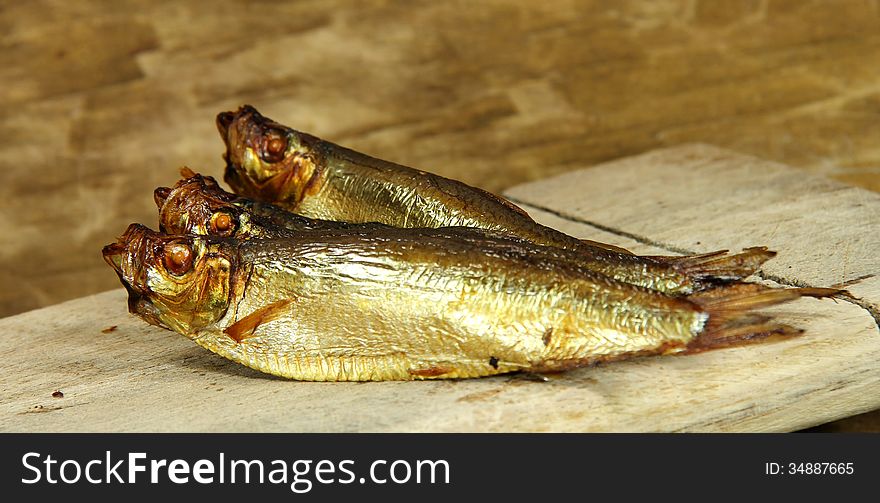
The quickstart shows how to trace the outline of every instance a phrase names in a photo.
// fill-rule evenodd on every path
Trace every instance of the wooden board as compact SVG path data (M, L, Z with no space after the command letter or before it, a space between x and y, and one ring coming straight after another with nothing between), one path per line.
M569 372L544 383L516 376L456 381L363 383L302 383L269 377L217 357L177 334L148 326L126 313L125 293L120 289L0 320L0 431L790 431L880 407L880 334L875 317L880 298L876 276L849 288L860 299L854 302L806 299L775 309L779 316L808 331L797 338L687 356L646 358ZM765 268L765 276L783 283L825 286L878 272L877 254L880 232L880 195L808 175L779 165L700 145L664 150L514 188L508 195L525 204L537 219L576 235L610 242L646 253L705 250L767 244L782 252Z

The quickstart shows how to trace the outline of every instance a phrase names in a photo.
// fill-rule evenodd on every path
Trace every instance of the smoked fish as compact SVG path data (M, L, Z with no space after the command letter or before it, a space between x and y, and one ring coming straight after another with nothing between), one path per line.
M159 187L154 193L156 202L159 207L159 231L171 234L193 234L243 239L295 237L300 231L319 229L345 231L362 231L389 226L373 222L359 224L307 218L287 211L277 206L234 195L222 189L214 179L185 170L182 179L173 188ZM619 276L620 263L602 254L583 254L569 249L544 246L535 246L530 248L541 257L545 257L551 260L568 260L575 266L613 277ZM655 271L655 275L648 275L649 269L644 267L645 276L639 284L646 287L654 287L659 290L671 280L669 276L661 276L662 271ZM456 239L465 239L472 235L501 233L482 229L450 227L448 234ZM690 259L704 261L713 260L714 254ZM636 272L638 264L633 261L631 265ZM634 256L628 256L623 260L634 260ZM518 238L508 236L512 241Z
M378 223L366 223L358 224L309 218L298 215L271 204L253 200L230 193L222 189L213 177L199 175L185 167L181 172L183 177L173 188L161 187L154 190L154 199L159 209L159 231L169 234L192 234L243 239L262 238L277 238L294 236L300 231L321 229L343 231L387 227Z
M104 259L115 270L129 294L129 310L150 323L176 331L214 353L263 372L299 380L330 381L399 380L476 377L517 371L550 372L636 356L698 351L770 334L792 335L799 332L753 311L805 295L828 296L838 291L826 289L772 289L756 284L735 284L676 298L606 277L545 251L549 248L469 228L409 229L382 227L342 232L335 229L303 230L283 239L249 239L163 234L133 223L118 241L103 248Z
M749 248L738 254L728 255L726 250L706 254L681 257L637 256L621 248L592 241L581 240L537 223L523 210L505 199L475 187L430 173L374 158L284 126L265 117L252 107L245 105L235 112L221 112L217 118L218 129L226 145L225 159L227 164L224 179L238 195L275 204L304 217L353 223L376 222L403 228L473 227L502 233L542 245L558 247L581 253L590 264L601 266L597 270L618 280L675 295L683 295L749 276L776 253L761 247Z

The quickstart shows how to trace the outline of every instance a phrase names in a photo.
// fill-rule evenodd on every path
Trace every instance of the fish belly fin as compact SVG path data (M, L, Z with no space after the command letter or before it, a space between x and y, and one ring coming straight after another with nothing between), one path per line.
M754 310L781 304L803 297L823 298L846 294L844 290L832 288L774 288L752 283L738 283L690 295L686 298L697 305L709 316L700 334L688 344L685 353L693 353L765 338L772 335L783 336L792 336L802 334L802 330L775 321L769 316L754 312Z
M286 308L293 302L293 299L285 299L270 304L258 309L237 321L222 331L228 336L238 343L252 336L259 326L279 318L286 312Z
M664 257L652 256L648 258L666 263L679 272L697 280L702 283L713 283L737 281L745 278L756 272L765 262L777 255L775 251L768 250L767 247L752 247L732 255L728 254L728 250L721 250L704 254L683 256L684 257Z

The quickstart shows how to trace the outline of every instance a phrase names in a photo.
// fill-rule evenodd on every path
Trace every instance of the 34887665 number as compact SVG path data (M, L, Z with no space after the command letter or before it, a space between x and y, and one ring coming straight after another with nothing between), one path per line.
M850 475L854 473L854 464L851 462L841 462L837 463L829 462L808 462L804 463L787 463L787 473L791 475L823 475L827 474L832 475Z

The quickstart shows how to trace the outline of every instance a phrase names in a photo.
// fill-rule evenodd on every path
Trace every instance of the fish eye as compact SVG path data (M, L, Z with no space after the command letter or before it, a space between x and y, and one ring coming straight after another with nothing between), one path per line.
M261 158L266 162L273 163L283 160L286 151L288 146L288 139L286 135L283 131L273 128L264 132L262 140Z
M193 264L193 252L188 244L177 242L173 242L165 245L164 250L164 264L166 269L174 275L179 276L184 274L190 270Z
M213 234L224 236L231 236L235 230L235 222L233 218L229 213L222 211L218 211L211 216L210 223L210 229Z

